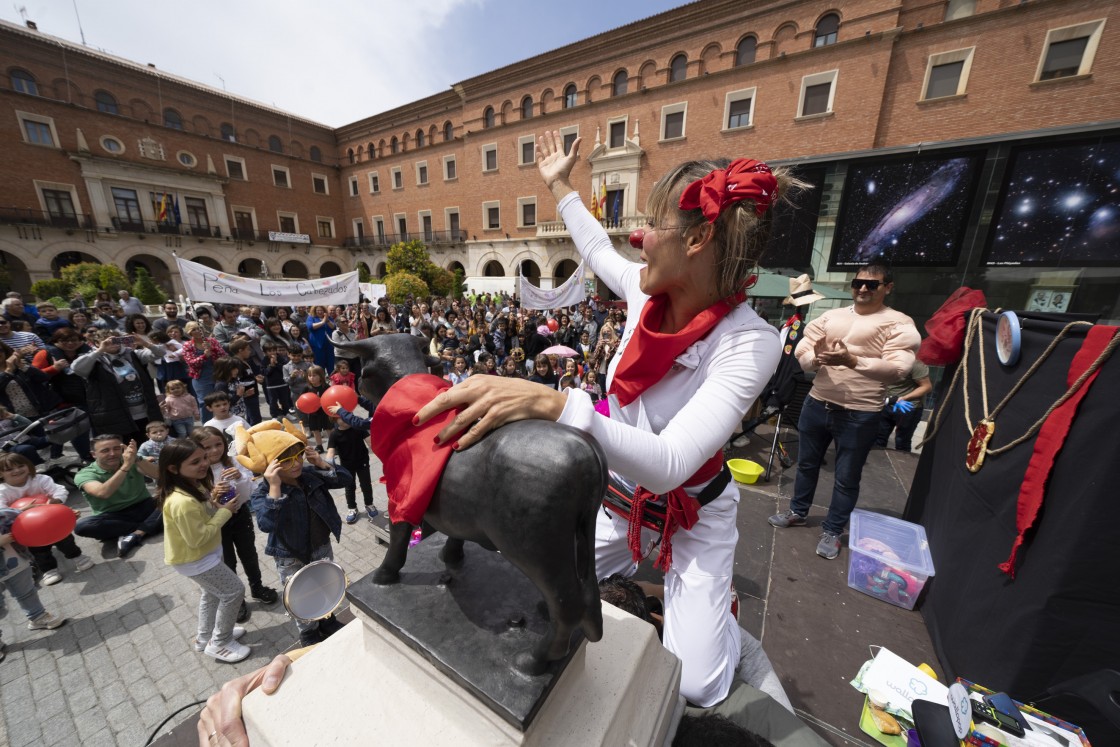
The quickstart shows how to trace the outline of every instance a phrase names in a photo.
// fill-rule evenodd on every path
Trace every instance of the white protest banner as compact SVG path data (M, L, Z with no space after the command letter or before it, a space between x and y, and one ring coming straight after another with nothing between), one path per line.
M583 285L584 267L582 261L571 276L561 285L556 288L548 290L538 288L534 286L523 276L519 278L519 292L522 307L529 310L545 310L576 305L586 298Z
M372 303L383 297L387 297L387 290L385 284L359 283L360 292Z
M179 273L188 296L196 301L211 301L241 305L254 304L271 306L282 305L301 306L345 304L355 304L359 302L358 271L323 278L292 281L284 281L249 278L224 273L203 265L176 257Z

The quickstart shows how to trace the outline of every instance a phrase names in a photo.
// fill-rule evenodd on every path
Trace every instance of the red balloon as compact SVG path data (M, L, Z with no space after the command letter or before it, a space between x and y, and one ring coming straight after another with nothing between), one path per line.
M11 502L9 507L21 511L34 506L49 504L50 496L43 494L36 494L22 497Z
M358 404L358 396L356 391L352 387L341 385L335 385L330 387L321 395L320 400L323 411L329 413L329 408L337 404L348 411L353 412Z
M27 547L42 547L51 545L64 539L74 530L77 518L75 512L70 508L61 504L48 504L25 509L13 522L12 531L13 538L19 543Z
M320 408L320 396L313 392L306 392L299 396L296 402L296 408L306 414L312 414Z
M558 323L556 319L551 318L547 320L547 326L551 332L556 332L558 329Z
M643 229L639 228L634 230L629 236L629 243L633 248L640 249L643 247L643 243L645 232Z

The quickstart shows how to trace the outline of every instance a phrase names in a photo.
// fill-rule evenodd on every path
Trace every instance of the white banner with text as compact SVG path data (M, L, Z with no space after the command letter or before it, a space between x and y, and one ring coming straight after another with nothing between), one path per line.
M519 277L520 300L523 308L531 310L546 310L576 305L586 298L583 282L584 274L584 265L582 261L575 272L561 285L553 289L542 289L532 285L523 275Z
M179 272L188 297L195 301L209 301L239 305L281 305L300 306L354 304L359 302L360 291L357 271L323 278L288 281L247 278L218 271L204 265L176 257Z

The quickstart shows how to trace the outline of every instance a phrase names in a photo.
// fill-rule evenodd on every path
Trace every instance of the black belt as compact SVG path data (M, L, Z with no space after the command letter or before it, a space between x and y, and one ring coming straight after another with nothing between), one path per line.
M629 517L634 494L611 474L609 478L608 487L603 500L603 507L611 510L625 518ZM723 491L731 480L731 473L725 462L719 474L709 482L696 498L701 508L715 500ZM660 533L664 528L666 510L664 505L647 501L642 519L643 525Z

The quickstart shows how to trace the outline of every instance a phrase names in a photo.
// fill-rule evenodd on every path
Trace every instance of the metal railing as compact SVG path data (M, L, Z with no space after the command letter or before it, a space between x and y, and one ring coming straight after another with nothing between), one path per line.
M177 225L165 222L141 220L131 220L119 217L112 217L111 221L114 229L120 232L126 232L193 236L209 238L223 238L219 227L210 226L203 227L193 226L185 223Z
M91 216L87 214L75 215L57 215L44 211L25 208L7 207L0 207L0 224L12 225L21 224L28 224L61 228L84 229L97 228Z
M390 247L398 243L415 239L430 245L436 245L462 243L468 240L468 232L462 229L457 231L431 231L407 232L403 234L386 234L382 236L372 236L348 237L343 240L343 246L347 248Z

